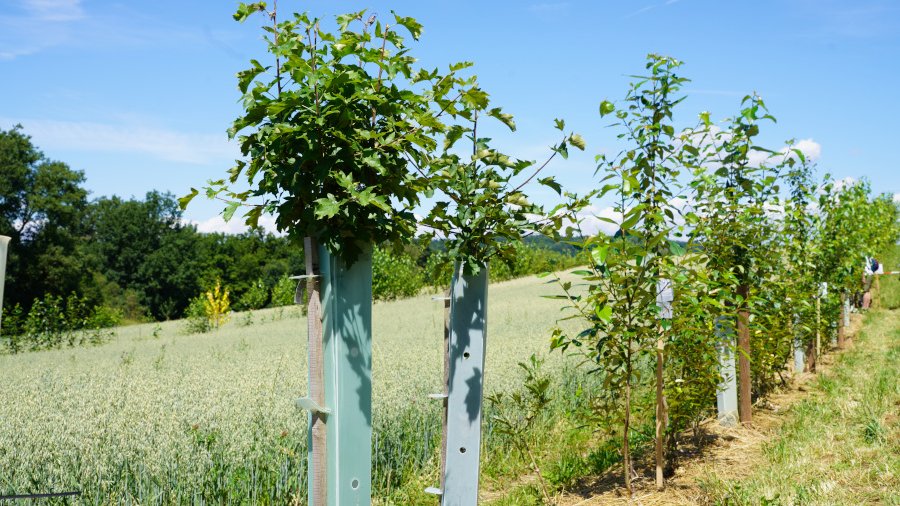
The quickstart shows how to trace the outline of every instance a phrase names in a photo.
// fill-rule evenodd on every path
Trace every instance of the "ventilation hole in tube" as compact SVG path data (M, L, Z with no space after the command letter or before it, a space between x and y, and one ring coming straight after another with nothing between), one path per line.
M470 357L470 353L468 352L464 352L463 355L464 358L467 359Z
M466 449L465 447L461 447L459 450L461 454L462 454L466 453Z
M353 479L351 482L351 488L354 490L358 489L360 484L358 479Z

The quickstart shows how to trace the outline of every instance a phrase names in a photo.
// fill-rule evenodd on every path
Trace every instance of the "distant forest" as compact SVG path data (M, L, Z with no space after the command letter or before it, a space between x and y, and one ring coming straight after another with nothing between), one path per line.
M128 321L164 320L183 317L190 301L219 282L231 292L234 309L253 309L281 303L286 291L293 295L286 276L303 273L303 250L295 241L260 230L235 235L198 232L195 226L184 223L175 195L153 191L140 198L101 197L90 200L83 172L72 169L65 163L48 159L23 132L20 125L8 130L0 130L0 235L12 236L7 267L4 315L27 314L37 299L78 297L87 306L109 308ZM413 294L425 287L449 283L450 270L440 241L410 245L400 252L377 248L374 260L376 298L387 299ZM492 266L491 278L499 280L577 264L578 248L543 237L534 237L517 246L519 253L513 263Z

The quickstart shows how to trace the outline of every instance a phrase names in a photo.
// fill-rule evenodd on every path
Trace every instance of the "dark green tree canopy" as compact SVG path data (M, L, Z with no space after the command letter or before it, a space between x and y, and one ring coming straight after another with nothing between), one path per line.
M226 180L212 181L206 195L229 201L223 215L228 220L241 205L249 205L245 222L254 226L263 212L274 213L278 229L298 238L311 236L350 263L367 244L403 243L415 233L416 221L412 211L424 190L423 176L409 166L422 163L423 152L435 149L434 132L444 129L439 117L450 103L466 97L448 98L454 72L467 65L451 66L448 76L416 67L401 31L417 39L422 28L415 20L395 15L388 25L363 11L336 17L336 32L327 31L320 20L297 13L288 21L278 21L277 14L263 3L241 5L234 18L242 22L255 12L264 11L273 25L264 27L274 66L252 60L250 68L237 74L245 111L228 132L239 141L244 160L238 160ZM231 191L227 185L236 183L243 178L251 190L243 192ZM181 201L184 206L199 192L195 190Z

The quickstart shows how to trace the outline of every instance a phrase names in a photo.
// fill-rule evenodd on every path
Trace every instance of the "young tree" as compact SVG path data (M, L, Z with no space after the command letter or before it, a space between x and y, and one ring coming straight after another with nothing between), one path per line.
M775 120L768 112L762 99L756 94L744 97L740 114L729 120L726 128L722 129L711 124L708 113L702 114L703 126L692 134L692 142L700 148L699 166L694 172L691 198L695 211L690 222L694 243L701 244L707 257L711 277L721 298L732 301L737 314L739 379L739 410L741 423L751 422L750 312L764 309L754 305L762 279L766 276L771 260L767 252L773 237L772 221L767 218L770 206L777 205L778 167L770 167L766 161L773 152L755 144L761 120Z
M371 494L371 480L365 457L350 463L353 443L369 446L371 437L371 251L375 244L403 245L415 233L417 223L412 211L426 190L426 176L412 170L409 165L422 166L427 153L436 148L435 136L446 129L440 117L458 101L476 100L474 88L451 97L455 73L466 64L451 65L447 73L418 68L401 31L418 40L423 28L414 19L396 15L386 24L362 11L336 17L336 31L325 30L321 21L301 13L280 21L276 3L240 4L234 18L242 22L257 12L265 15L268 50L275 65L264 65L252 59L250 68L237 74L245 113L235 120L228 134L239 142L244 159L237 161L226 180L212 181L206 189L207 196L225 199L224 219L228 220L244 205L246 224L256 226L262 213L274 213L277 228L304 245L307 279L310 368L310 396L304 406L311 410L310 503L325 504L326 487L365 502ZM334 420L326 439L347 462L327 464L338 473L346 472L351 463L360 473L353 481L338 477L327 483L324 467L327 416ZM322 359L329 346L348 346L352 349L334 351L343 360L333 364ZM339 389L350 380L357 384L342 391L340 405L323 408L327 399L338 400L330 385ZM317 263L322 266L322 292L315 276ZM194 189L181 201L184 206L200 192ZM241 180L248 189L243 191L231 188ZM323 340L323 334L336 333L334 338ZM322 375L333 375L333 381L325 382ZM323 305L325 319L318 318ZM341 313L339 304L349 307ZM343 290L339 301L334 294Z
M669 57L650 55L646 65L647 74L632 84L623 104L617 111L613 103L605 101L600 104L600 116L615 113L621 133L617 137L628 143L628 147L614 158L598 155L598 172L604 171L603 187L594 194L599 198L611 192L617 197L613 209L621 218L617 233L612 237L601 234L587 239L584 246L592 253L589 271L579 271L586 286L586 294L577 293L570 282L561 282L562 287L577 313L588 325L579 335L570 336L557 329L551 347L564 349L577 345L597 367L592 371L603 375L608 390L604 393L601 411L615 413L622 428L622 448L625 485L630 495L633 472L629 437L632 429L633 395L636 384L642 381L638 364L647 356L655 354L657 363L656 387L657 453L657 484L662 487L662 452L666 417L663 379L666 340L671 327L667 321L660 321L660 308L657 304L661 279L678 277L679 264L673 258L674 251L669 239L676 229L675 217L680 211L673 203L678 191L676 179L681 169L684 143L675 132L672 120L673 109L684 97L676 97L686 79L675 74L681 62Z

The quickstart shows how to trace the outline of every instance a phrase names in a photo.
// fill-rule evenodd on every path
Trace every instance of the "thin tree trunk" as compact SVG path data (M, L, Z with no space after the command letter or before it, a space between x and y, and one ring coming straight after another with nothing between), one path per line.
M738 287L738 293L743 299L739 308L737 322L739 356L738 354L739 370L739 416L742 424L752 423L751 381L750 352L749 313L747 308L749 292L749 286L745 284Z
M526 444L524 447L528 457L530 460L534 471L537 475L540 483L544 497L548 505L554 504L554 502L550 495L546 482L543 477L541 471L533 454Z
M656 464L656 481L657 489L661 491L665 489L664 472L665 459L664 450L665 433L667 422L667 412L663 386L664 356L664 341L660 335L657 342L656 395Z
M632 467L629 440L631 409L631 388L632 366L632 339L630 335L627 340L626 363L625 394L625 406L623 440L623 459L626 489L628 497L631 498L632 494L631 472Z

